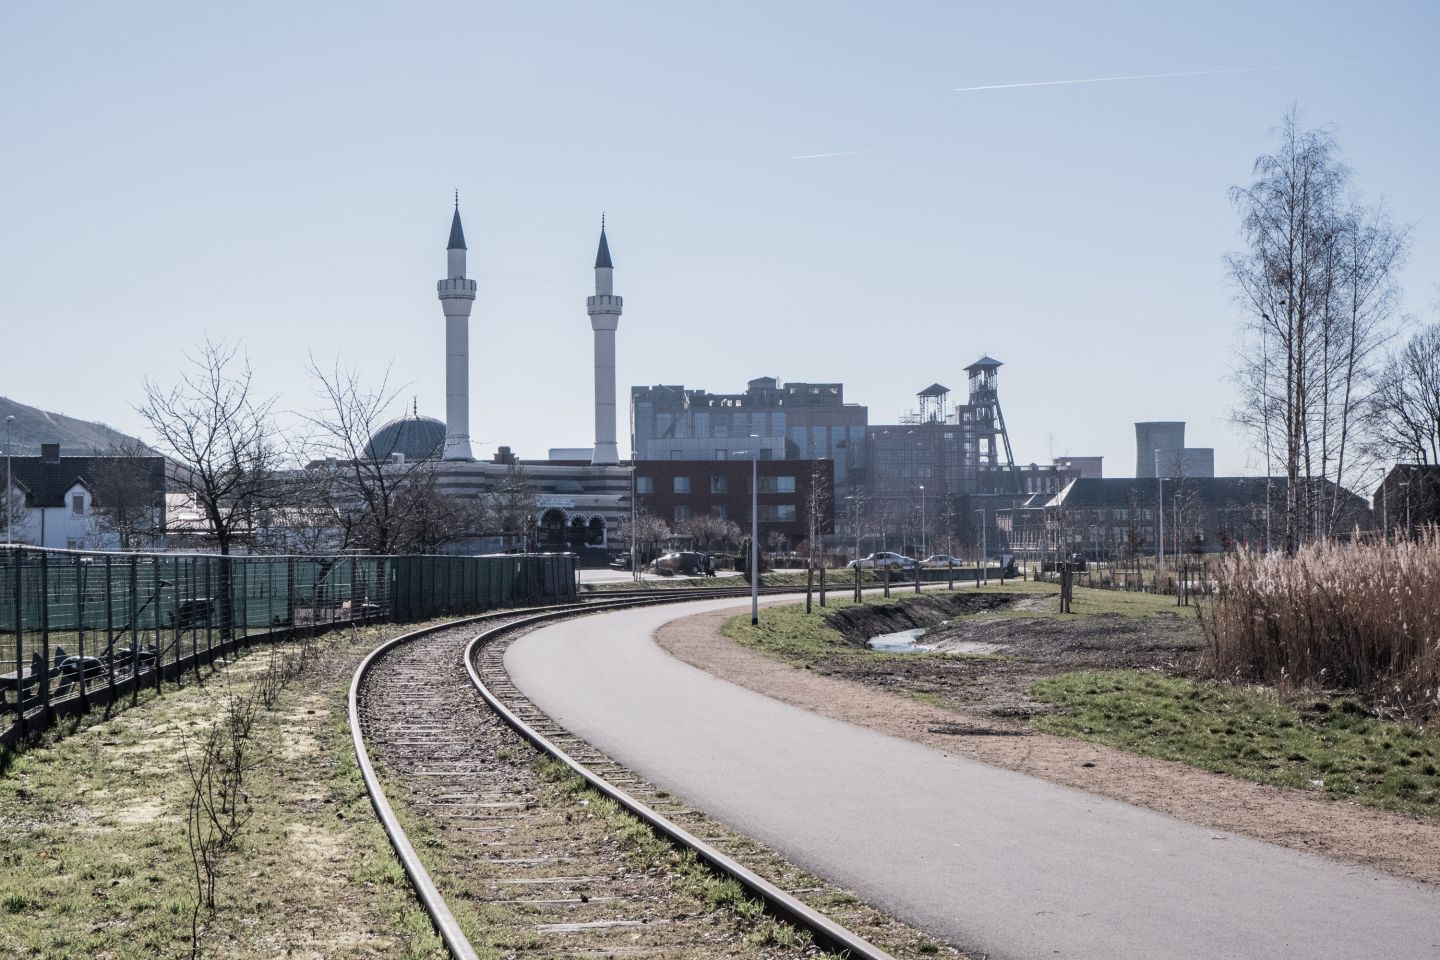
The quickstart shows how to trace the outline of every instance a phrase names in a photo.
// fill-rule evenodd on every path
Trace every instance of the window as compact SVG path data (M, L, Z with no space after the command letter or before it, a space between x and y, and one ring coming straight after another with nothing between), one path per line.
M765 448L760 450L759 460L773 460L773 451L767 448Z
M723 520L728 518L728 511L724 505L717 504L711 506L710 509L711 514L715 517Z
M729 459L728 451L724 449L716 449L715 454L715 459L718 461L725 461Z
M679 505L674 508L674 520L677 522L682 522L691 518L691 507L687 505Z
M710 478L710 492L713 494L723 494L728 493L728 478L722 475L712 475Z
M650 494L654 492L653 487L653 478L648 476L636 477L636 490L637 494Z
M764 522L794 522L796 518L796 506L792 504L766 504L760 506L760 520Z
M687 494L691 493L691 482L689 477L683 476L677 476L673 478L673 492L677 494Z
M75 516L82 516L85 514L85 503L83 495L72 495L72 511Z
M670 451L670 460L681 460L685 459L684 450L672 449Z
M795 476L760 476L758 480L758 492L773 494L792 494L796 492Z

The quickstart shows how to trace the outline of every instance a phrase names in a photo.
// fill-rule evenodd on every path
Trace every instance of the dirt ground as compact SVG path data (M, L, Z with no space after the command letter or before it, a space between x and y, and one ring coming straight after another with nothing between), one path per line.
M938 652L968 656L895 655L880 657L837 656L811 668L815 671L902 694L919 694L922 698L991 718L991 726L1016 733L1024 729L1017 721L1057 709L1031 697L1029 691L1038 679L1077 670L1158 669L1189 675L1197 666L1205 638L1196 619L1167 615L1142 619L1116 614L1095 614L1076 620L1015 616L1016 611L1037 610L1056 604L1054 597L959 594L952 597L924 597L890 606L843 607L825 619L860 649L871 636L922 626L928 629L921 642ZM1007 608L1007 614L991 616L974 611ZM974 614L951 620L942 618L956 614Z
M659 645L687 663L765 695L843 721L1129 803L1216 829L1360 864L1427 883L1440 883L1440 824L1215 774L1177 763L1138 756L1103 746L1030 731L1020 719L1044 708L1023 692L1042 675L1093 667L1139 667L1163 664L1184 671L1196 658L1202 636L1103 616L1089 618L1095 626L1068 632L1041 618L1005 617L971 619L934 630L923 639L928 644L997 643L1005 646L1004 658L956 657L939 672L933 665L942 658L919 657L907 668L905 655L885 656L883 667L849 664L862 658L837 658L835 673L796 668L747 649L719 633L731 612L719 611L674 620L656 632ZM1036 663L1042 654L1056 665Z

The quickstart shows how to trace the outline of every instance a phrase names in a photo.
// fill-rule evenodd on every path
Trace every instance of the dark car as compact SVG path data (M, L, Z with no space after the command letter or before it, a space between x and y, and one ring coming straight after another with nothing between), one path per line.
M697 576L704 575L707 567L705 554L691 551L676 551L665 554L653 561L652 568L658 574L667 576L674 575Z

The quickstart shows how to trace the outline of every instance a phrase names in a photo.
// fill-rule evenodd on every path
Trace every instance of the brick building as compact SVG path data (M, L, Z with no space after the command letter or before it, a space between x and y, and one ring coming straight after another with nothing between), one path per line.
M737 456L726 459L702 460L641 460L635 461L636 509L660 518L678 532L691 517L707 514L735 522L748 535L751 518L752 460ZM834 462L826 459L761 460L755 464L758 475L759 536L762 543L768 542L771 532L782 536L792 546L809 539L813 504L818 534L830 533L833 526Z

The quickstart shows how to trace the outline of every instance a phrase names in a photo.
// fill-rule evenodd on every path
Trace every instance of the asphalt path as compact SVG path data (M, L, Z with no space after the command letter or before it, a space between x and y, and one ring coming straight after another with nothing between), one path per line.
M553 718L661 787L892 913L956 945L993 958L1246 958L1440 958L1440 889L1206 828L826 718L721 680L665 654L651 639L659 625L681 616L737 605L732 599L588 616L542 628L511 645L504 662L518 687Z

